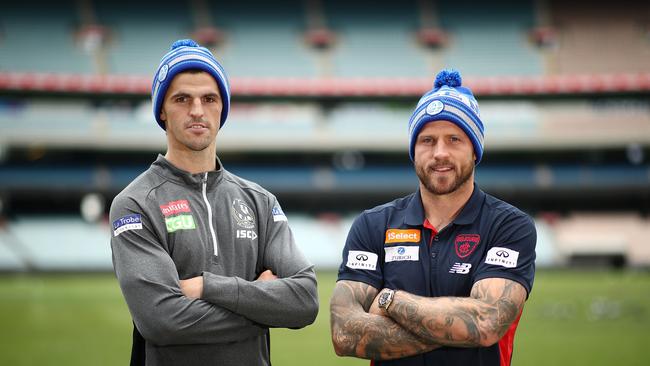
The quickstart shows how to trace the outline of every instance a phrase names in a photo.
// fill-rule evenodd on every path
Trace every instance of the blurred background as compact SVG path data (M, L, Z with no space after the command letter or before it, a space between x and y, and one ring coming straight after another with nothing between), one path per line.
M318 270L321 312L315 325L299 331L273 330L272 355L274 365L368 364L359 360L336 358L330 345L328 303L348 228L358 212L415 191L418 183L407 153L407 122L418 98L432 87L434 76L441 68L457 68L478 99L486 131L485 154L476 174L480 188L521 208L535 218L538 233L536 282L517 333L513 363L522 365L569 364L580 365L650 365L650 177L650 3L638 1L584 1L532 0L496 2L435 0L371 1L313 0L253 1L166 0L150 1L36 1L5 4L0 12L0 322L0 365L126 364L129 358L131 321L112 271L107 214L112 198L165 150L165 136L153 119L150 98L151 78L162 56L178 38L191 38L210 48L226 69L232 85L232 109L217 141L218 153L227 170L258 183L278 196L299 245Z

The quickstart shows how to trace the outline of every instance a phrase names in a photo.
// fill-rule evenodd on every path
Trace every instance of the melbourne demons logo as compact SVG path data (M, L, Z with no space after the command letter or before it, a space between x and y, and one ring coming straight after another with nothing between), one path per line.
M480 241L480 235L476 234L461 234L456 237L455 242L455 246L456 254L461 258L465 258L469 256L475 250L478 245Z

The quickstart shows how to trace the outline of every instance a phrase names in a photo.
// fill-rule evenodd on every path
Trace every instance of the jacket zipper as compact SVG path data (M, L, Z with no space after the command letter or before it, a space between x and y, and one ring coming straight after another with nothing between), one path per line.
M217 240L215 232L213 225L212 214L212 209L207 197L207 183L208 173L206 172L203 179L202 186L202 192L204 201L207 207L208 213L208 219L210 231L212 237L212 241L214 249L214 255L217 256L218 254L218 249Z

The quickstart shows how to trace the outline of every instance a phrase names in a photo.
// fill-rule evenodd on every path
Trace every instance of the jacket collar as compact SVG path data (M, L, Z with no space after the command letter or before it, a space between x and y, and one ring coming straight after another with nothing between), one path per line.
M206 177L206 172L192 174L177 167L167 160L163 155L159 154L157 158L151 166L152 170L164 178L183 184L194 187L201 187ZM215 156L216 162L216 170L207 172L207 185L208 189L218 183L222 178L225 170L224 170L219 158Z

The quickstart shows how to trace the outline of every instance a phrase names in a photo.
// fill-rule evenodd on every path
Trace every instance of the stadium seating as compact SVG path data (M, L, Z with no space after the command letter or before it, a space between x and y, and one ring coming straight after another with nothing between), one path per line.
M0 228L0 272L9 271L24 271L28 269L28 266L24 263L24 259L21 256L20 248L16 248L16 240L10 233L7 227L7 223L4 223Z
M23 256L23 263L27 263L26 267L33 270L48 271L87 271L108 270L112 268L110 249L107 242L110 232L106 224L88 224L79 218L62 216L50 217L38 217L30 216L17 219L8 226L3 236L11 235L13 248L18 247ZM6 239L5 239L1 250L6 252ZM9 269L5 267L1 269Z
M528 32L533 25L534 18L532 1L502 1L496 2L470 1L461 6L452 1L442 1L439 6L441 25L450 35L451 39L445 53L445 65L449 65L459 69L467 75L482 76L517 75L543 75L543 60L538 52L530 43L527 38Z
M95 72L92 58L83 52L82 48L75 44L75 28L76 22L73 6L54 2L43 2L38 4L40 11L34 12L34 4L30 3L14 3L10 6L4 6L0 14L0 71L5 71L76 73L86 74Z
M219 133L218 150L228 170L258 183L292 203L290 219L297 241L317 266L336 267L352 217L348 211L365 209L367 203L413 191L417 181L406 152L408 120L421 89L431 87L434 73L443 67L457 67L478 95L486 131L486 158L477 169L476 179L481 188L525 202L525 210L538 217L538 266L571 265L574 256L617 255L634 267L650 266L650 245L647 218L649 172L650 106L646 98L650 87L650 49L648 45L647 5L605 6L597 1L590 7L557 1L438 1L338 0L315 2L297 0L230 2L186 1L83 1L63 3L38 1L5 4L0 14L0 197L10 214L0 228L0 271L49 270L110 270L107 223L89 224L77 216L75 198L94 191L108 200L139 174L165 146L165 135L152 120L148 79L173 40L192 36L202 26L219 34L211 48L224 65L233 83L233 99L227 125ZM67 212L39 212L41 202L64 193L71 197ZM89 52L79 34L82 29L98 29L106 38L97 51ZM72 74L71 88L53 89L46 74ZM98 83L136 79L137 88L96 89ZM305 38L314 30L325 29L329 44L319 48ZM426 46L417 38L427 28L445 39ZM341 154L359 155L362 162L350 168L336 163ZM549 29L553 36L547 43L529 39L532 30ZM583 214L564 199L601 211L597 214ZM425 22L422 4L431 4L436 22ZM17 82L7 75L25 74L43 83ZM335 213L318 213L322 204L337 205L346 204ZM549 18L541 22L538 5L548 4ZM642 73L636 77L581 74ZM311 94L310 83L320 85L323 94ZM562 212L551 219L538 211ZM89 87L79 80L94 80L95 87ZM264 92L270 83L281 88ZM547 209L547 200L557 207Z
M556 235L558 254L566 260L577 257L590 257L596 259L621 257L637 267L642 264L647 265L650 258L649 243L645 239L648 232L648 221L635 213L574 213L568 217L555 223L554 230Z
M628 2L618 3L614 7L610 2L598 1L594 2L587 6L579 2L567 3L563 1L551 1L553 20L559 29L557 49L549 62L547 73L553 74L626 73L648 72L650 61L650 47L648 41L648 14L650 7L647 3L639 2Z
M110 35L107 55L110 73L122 74L152 75L161 58L174 40L181 38L187 38L192 28L189 5L183 2L164 0L153 3L120 0L108 2L96 1L95 5L98 21L109 29Z

